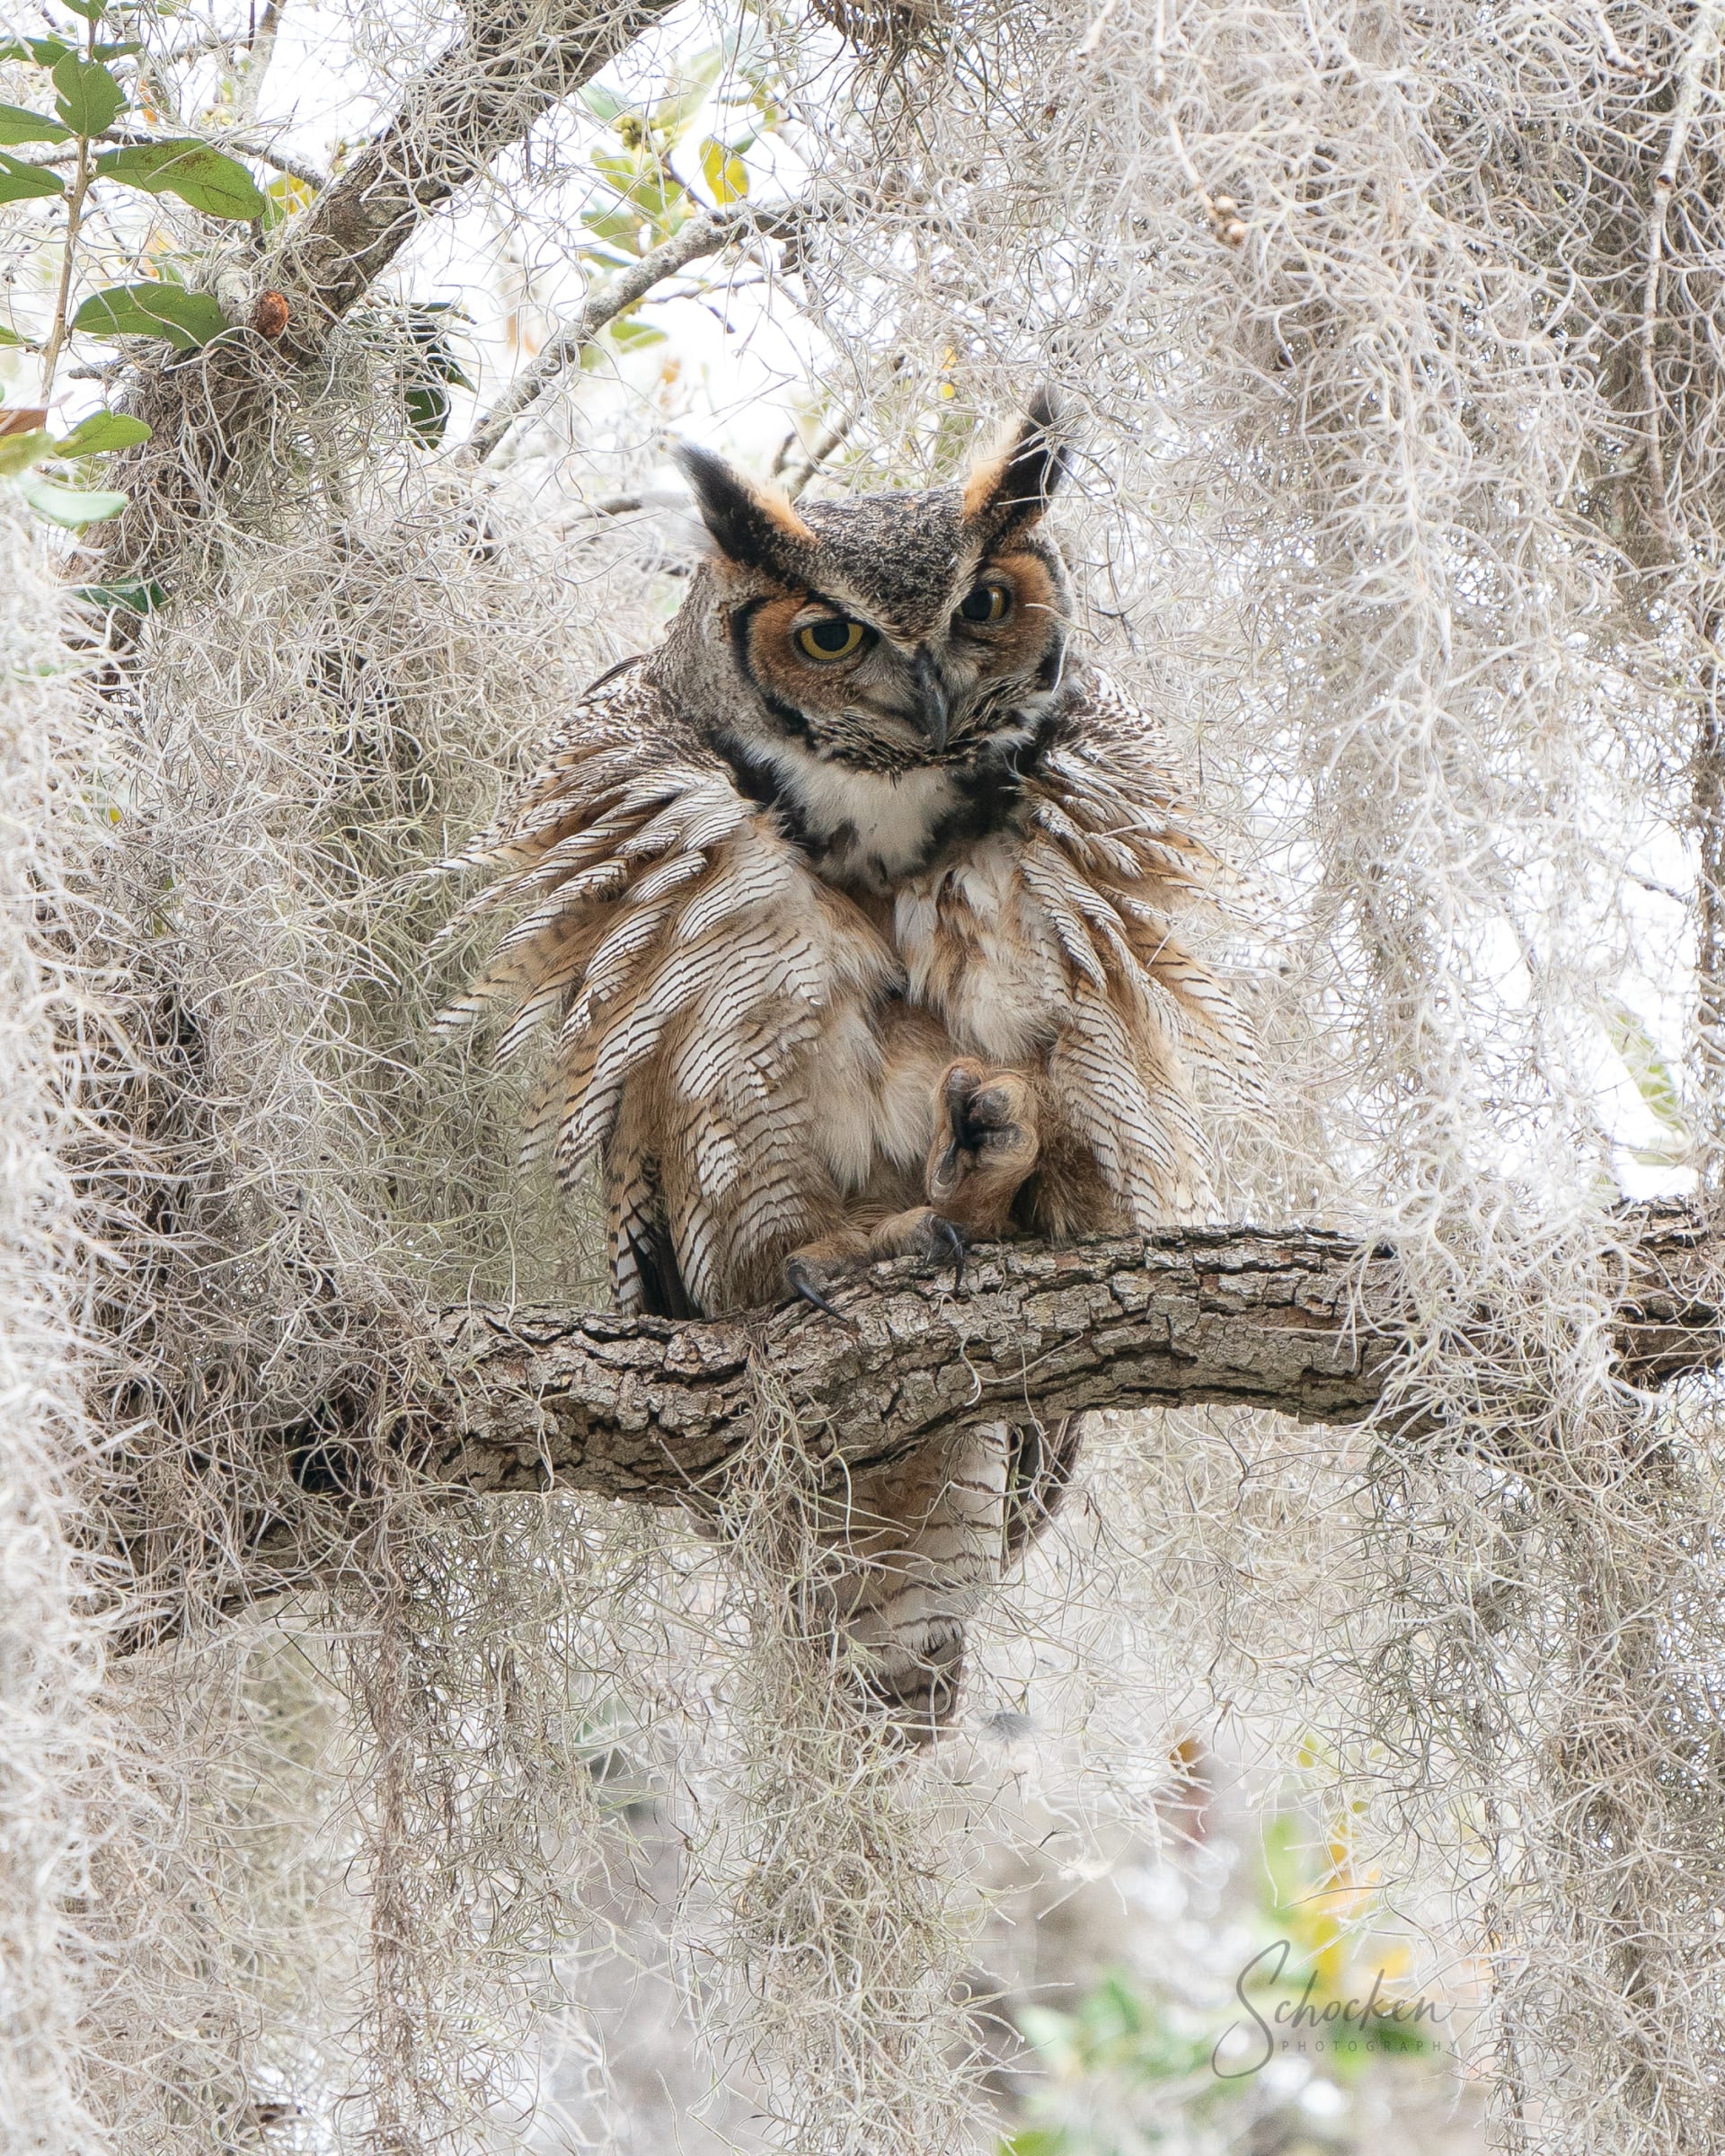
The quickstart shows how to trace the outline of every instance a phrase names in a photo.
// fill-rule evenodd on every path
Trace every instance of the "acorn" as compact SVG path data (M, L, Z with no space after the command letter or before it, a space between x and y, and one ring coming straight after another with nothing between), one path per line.
M267 289L260 295L252 312L251 326L261 335L271 340L280 338L287 327L291 314L288 302L280 292Z

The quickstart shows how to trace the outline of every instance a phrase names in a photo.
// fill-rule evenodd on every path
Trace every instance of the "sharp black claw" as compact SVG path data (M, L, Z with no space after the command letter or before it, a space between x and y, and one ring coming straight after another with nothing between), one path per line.
M793 1289L798 1295L845 1326L855 1329L855 1321L836 1307L816 1287L801 1265L793 1263L787 1267L787 1276Z
M952 1221L936 1214L933 1217L933 1226L945 1242L952 1256L954 1264L954 1293L962 1287L965 1245L962 1234Z

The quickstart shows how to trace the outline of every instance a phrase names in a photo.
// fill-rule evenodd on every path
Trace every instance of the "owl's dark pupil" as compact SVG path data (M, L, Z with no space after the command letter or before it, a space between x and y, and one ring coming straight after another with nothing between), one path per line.
M842 653L849 648L852 637L852 626L847 621L829 620L816 624L809 630L809 641L817 648L825 652L835 654Z
M988 623L999 619L1005 612L1004 595L997 586L980 585L969 592L961 603L959 611L961 618L969 623Z

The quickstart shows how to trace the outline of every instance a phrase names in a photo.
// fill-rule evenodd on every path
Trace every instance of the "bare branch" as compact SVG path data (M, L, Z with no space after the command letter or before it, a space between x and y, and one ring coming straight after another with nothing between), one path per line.
M243 125L254 124L264 79L272 60L280 23L281 0L269 0L257 24L243 61L234 71L233 103L237 120Z
M861 416L857 409L843 412L827 427L807 455L787 469L783 482L785 491L793 500L800 496L825 463L845 441Z
M513 422L524 414L565 371L579 365L582 351L606 325L641 300L657 285L694 261L741 240L787 237L809 214L803 207L792 208L764 212L742 208L705 214L691 220L680 231L623 271L602 291L595 295L544 347L532 367L517 378L475 427L462 452L464 459L482 464L495 453Z
M263 262L259 283L271 296L271 326L261 335L217 342L198 355L167 355L143 370L128 406L153 427L152 440L119 458L114 482L132 496L131 507L106 530L102 548L111 567L138 574L160 563L187 529L210 512L268 386L288 367L314 361L332 324L360 299L431 212L481 174L499 154L524 139L535 123L668 13L672 0L512 0L476 13L473 30L412 84L396 117L282 232L276 253Z
M1085 1409L1220 1402L1271 1409L1303 1420L1349 1423L1370 1415L1411 1336L1411 1317L1393 1251L1320 1230L1195 1227L1064 1248L1013 1243L976 1253L963 1292L908 1262L882 1268L840 1294L850 1328L804 1306L704 1325L560 1311L466 1308L446 1313L435 1330L437 1362L419 1429L432 1432L419 1463L429 1477L477 1492L556 1486L613 1498L673 1504L712 1488L748 1436L754 1409L749 1358L763 1356L796 1404L805 1428L857 1470L905 1454L965 1418L1020 1416L1047 1422ZM1720 1360L1725 1343L1714 1283L1719 1248L1687 1208L1645 1207L1637 1254L1617 1300L1619 1375L1647 1389Z
M536 120L584 84L668 11L671 0L623 0L621 4L594 6L591 0L563 0L550 6L515 0L475 12L472 33L433 65L410 90L399 115L288 229L270 280L293 308L285 348L310 357L328 324L346 313L385 270L429 214L479 175L500 153L523 138Z

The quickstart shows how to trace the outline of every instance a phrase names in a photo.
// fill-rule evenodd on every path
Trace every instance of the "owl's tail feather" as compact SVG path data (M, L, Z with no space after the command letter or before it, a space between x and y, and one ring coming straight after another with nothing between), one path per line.
M854 1677L860 1693L870 1708L883 1715L904 1740L917 1746L932 1743L949 1724L957 1707L963 1670L967 1635L963 1621L947 1618L924 1626L915 1649L907 1639L876 1651L858 1666Z
M1068 1418L1054 1427L993 1422L969 1427L908 1461L858 1479L823 1539L835 1567L839 1637L851 1681L862 1699L885 1715L904 1741L919 1745L932 1742L956 1712L963 1673L968 1621L982 1609L1006 1567L1050 1521L1071 1479L1080 1444L1078 1418Z

